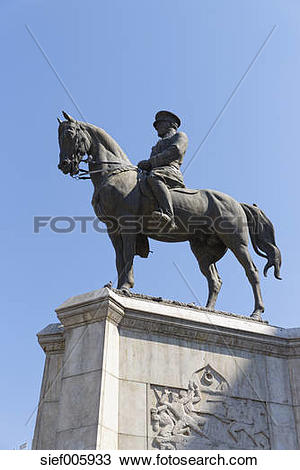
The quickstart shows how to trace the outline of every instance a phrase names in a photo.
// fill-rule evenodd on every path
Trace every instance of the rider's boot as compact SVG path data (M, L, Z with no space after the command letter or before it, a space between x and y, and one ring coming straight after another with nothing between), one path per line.
M170 228L174 229L176 226L174 218L174 216L168 215L169 214L163 212L161 208L158 210L156 210L152 212L152 217L162 223L163 225L170 224Z
M161 180L153 176L149 176L148 181L153 193L158 203L159 209L152 212L153 218L161 222L165 225L166 224L170 224L170 228L172 229L176 228L176 224L175 224L173 208L171 196L167 187Z

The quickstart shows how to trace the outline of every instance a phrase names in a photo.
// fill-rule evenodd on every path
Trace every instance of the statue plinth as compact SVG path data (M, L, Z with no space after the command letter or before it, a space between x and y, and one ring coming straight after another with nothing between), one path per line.
M247 318L223 312L208 311L204 308L137 295L127 297L112 289L105 288L70 298L56 310L60 323L50 325L38 334L39 343L47 354L33 444L35 449L300 449L300 329L283 329Z

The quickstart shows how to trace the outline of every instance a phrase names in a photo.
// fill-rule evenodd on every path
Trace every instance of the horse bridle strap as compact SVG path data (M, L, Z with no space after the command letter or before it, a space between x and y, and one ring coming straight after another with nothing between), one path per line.
M107 170L102 169L96 170L91 170L93 171L83 169L79 169L79 175L74 175L71 177L77 180L82 180L91 179L91 177L86 175L90 175L98 173L106 173L107 177L112 176L117 169L116 170L112 170L111 174L107 173ZM100 161L96 163L103 164L123 164L123 162L119 161L110 162L108 161ZM122 171L127 171L130 169L136 169L136 167L132 165L128 166L123 166L124 170Z

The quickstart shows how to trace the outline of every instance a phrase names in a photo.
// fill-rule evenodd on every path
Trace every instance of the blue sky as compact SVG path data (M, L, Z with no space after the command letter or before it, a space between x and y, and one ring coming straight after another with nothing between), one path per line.
M106 234L95 233L89 225L88 234L81 234L78 225L72 233L62 234L53 233L46 227L37 234L33 234L33 217L39 215L60 216L93 215L91 204L92 188L90 182L76 182L58 172L57 117L62 109L80 120L79 109L87 121L103 128L114 137L134 163L149 157L150 149L157 139L152 125L154 114L160 109L170 109L182 117L182 128L189 136L189 146L183 170L273 27L273 33L185 174L186 186L196 188L213 188L229 194L241 202L257 203L275 224L277 240L283 256L282 281L262 278L262 290L266 308L265 318L272 324L287 327L300 326L297 313L299 268L298 234L300 229L298 210L299 167L300 41L300 3L295 0L159 0L143 1L139 0L25 1L2 0L0 10L2 151L1 186L3 214L1 219L2 273L2 317L1 366L3 382L0 392L1 413L0 448L9 449L31 439L36 415L26 424L38 401L44 357L34 334L56 320L54 309L68 297L101 287L108 281L116 279L113 250ZM136 291L189 302L196 301L173 265L174 260L198 296L201 304L205 304L207 293L206 279L200 274L187 244L162 244L151 241L151 248L154 252L148 260L137 258L135 263ZM252 309L252 292L242 269L232 254L228 253L217 265L224 282L216 308L242 314L250 314ZM26 24L33 34L77 104L76 108L29 33ZM254 254L253 259L261 271L265 261Z

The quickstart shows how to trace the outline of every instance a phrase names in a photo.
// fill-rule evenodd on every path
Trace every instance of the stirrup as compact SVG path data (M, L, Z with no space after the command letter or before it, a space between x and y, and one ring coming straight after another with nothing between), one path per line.
M170 225L172 229L176 228L176 225L174 220L172 217L165 213L160 210L156 210L152 212L152 216L154 219L159 221L163 223L164 224L170 224Z

